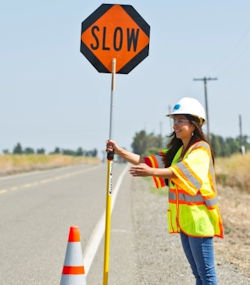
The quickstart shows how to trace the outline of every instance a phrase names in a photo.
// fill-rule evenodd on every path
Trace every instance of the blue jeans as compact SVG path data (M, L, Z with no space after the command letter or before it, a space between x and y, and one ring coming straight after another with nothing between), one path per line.
M213 237L194 237L188 236L182 232L180 233L182 245L186 256L188 260L196 280L196 285L218 285L217 281L215 267L214 262Z

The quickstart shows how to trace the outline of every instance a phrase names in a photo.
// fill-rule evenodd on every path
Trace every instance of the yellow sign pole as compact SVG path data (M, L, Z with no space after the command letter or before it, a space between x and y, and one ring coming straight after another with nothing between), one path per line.
M111 214L112 192L112 170L114 154L113 152L107 154L107 174L106 195L106 216L105 237L104 262L103 283L103 285L108 285L109 263L109 254L110 242L111 220ZM110 122L109 135L109 139L112 139L112 135L113 115L113 98L115 86L116 61L115 57L112 60L112 70L111 91L110 113Z

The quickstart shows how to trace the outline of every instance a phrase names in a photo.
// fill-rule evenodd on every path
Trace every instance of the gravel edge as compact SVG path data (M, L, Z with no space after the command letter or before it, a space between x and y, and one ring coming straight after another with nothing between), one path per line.
M136 285L148 284L149 285L159 285L163 284L174 285L183 284L187 285L191 284L195 284L189 265L183 252L180 240L179 235L175 234L169 234L167 230L166 218L167 202L167 196L153 193L151 184L146 179L140 178L132 178L131 183L133 224L135 235L135 242L137 263L136 278ZM232 284L243 285L250 284L250 278L241 273L235 265L231 264L221 256L217 255L217 251L215 246L216 268L219 284L224 285L228 285ZM223 242L223 239L219 239L220 241L216 241L218 248L218 243Z

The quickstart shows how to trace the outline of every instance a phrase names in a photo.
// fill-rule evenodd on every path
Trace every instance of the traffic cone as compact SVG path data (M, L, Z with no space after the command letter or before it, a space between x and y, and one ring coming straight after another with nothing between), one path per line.
M70 228L68 242L66 252L62 274L60 285L86 285L86 279L84 266L83 262L83 258L80 240L80 232L78 227L76 226L71 226Z

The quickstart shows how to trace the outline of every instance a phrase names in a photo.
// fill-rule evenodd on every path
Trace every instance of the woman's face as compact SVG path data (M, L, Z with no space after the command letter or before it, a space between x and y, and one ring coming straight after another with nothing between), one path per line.
M185 115L174 115L173 118L173 128L177 138L178 138L182 140L188 140L191 138L192 134L195 129L194 125L192 125Z

